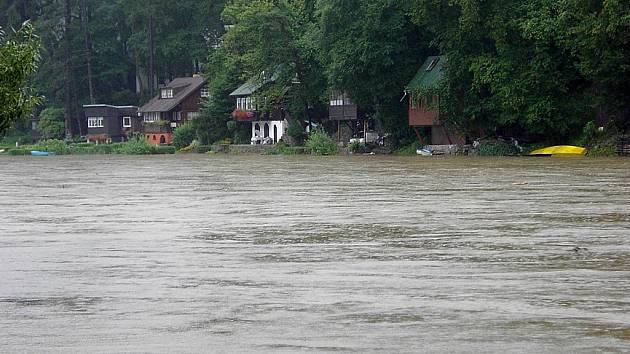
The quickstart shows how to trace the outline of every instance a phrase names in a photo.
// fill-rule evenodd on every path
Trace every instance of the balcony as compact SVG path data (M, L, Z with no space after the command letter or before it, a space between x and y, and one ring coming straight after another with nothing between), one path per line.
M258 112L254 111L246 111L238 109L234 111L233 110L232 117L236 120L242 122L250 122L258 119L259 115Z
M340 105L336 106L329 106L329 120L337 120L341 121L348 120L353 120L358 119L358 109L357 105Z

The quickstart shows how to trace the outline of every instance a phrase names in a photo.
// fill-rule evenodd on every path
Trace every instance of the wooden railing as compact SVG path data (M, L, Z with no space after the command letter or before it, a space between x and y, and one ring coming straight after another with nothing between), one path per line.
M630 136L624 136L620 138L619 137L617 151L618 155L623 156L630 156Z

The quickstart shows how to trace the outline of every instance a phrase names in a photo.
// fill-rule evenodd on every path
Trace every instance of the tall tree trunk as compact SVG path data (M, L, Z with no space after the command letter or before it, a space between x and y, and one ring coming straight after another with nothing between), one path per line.
M64 59L64 110L65 132L66 138L69 139L73 136L72 121L73 110L72 103L71 80L70 41L71 8L70 0L64 0L64 39L63 43Z
M87 77L89 93L90 101L91 105L95 103L95 96L93 83L92 64L92 58L91 41L88 27L89 23L88 0L81 0L80 4L81 8L81 17L84 36L85 53L87 68Z
M154 23L153 13L149 17L149 74L148 81L149 85L150 95L153 96L155 91L155 59L154 54L155 56L154 29Z

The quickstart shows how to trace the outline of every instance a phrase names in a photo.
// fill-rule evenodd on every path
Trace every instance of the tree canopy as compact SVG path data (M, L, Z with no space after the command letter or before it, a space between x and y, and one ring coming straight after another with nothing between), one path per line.
M36 71L39 60L39 40L34 33L33 26L27 22L20 29L8 36L0 26L0 136L18 120L28 116L36 104L40 103L40 98L29 85L28 81L30 76Z
M615 0L534 0L525 2L517 0L199 0L164 1L128 0L0 0L0 27L9 28L30 19L43 44L41 67L33 80L33 88L45 97L44 107L64 108L67 129L73 134L81 134L75 120L83 103L141 104L151 97L158 85L178 76L187 76L201 71L208 77L211 98L195 128L203 141L232 136L236 130L229 116L234 105L228 95L240 84L252 79L267 80L258 93L260 104L271 108L282 104L296 121L318 120L325 116L330 91L345 91L367 114L377 120L379 129L403 140L411 134L406 122L406 104L400 101L405 87L429 55L442 55L445 59L443 81L431 90L439 95L445 122L468 136L505 135L552 141L564 141L578 134L588 121L613 122L621 128L630 128L630 2Z

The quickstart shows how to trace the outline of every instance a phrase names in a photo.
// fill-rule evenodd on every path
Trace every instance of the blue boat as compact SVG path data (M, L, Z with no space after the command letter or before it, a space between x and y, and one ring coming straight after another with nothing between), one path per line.
M31 155L34 156L54 156L55 154L50 152L44 151L31 151Z

